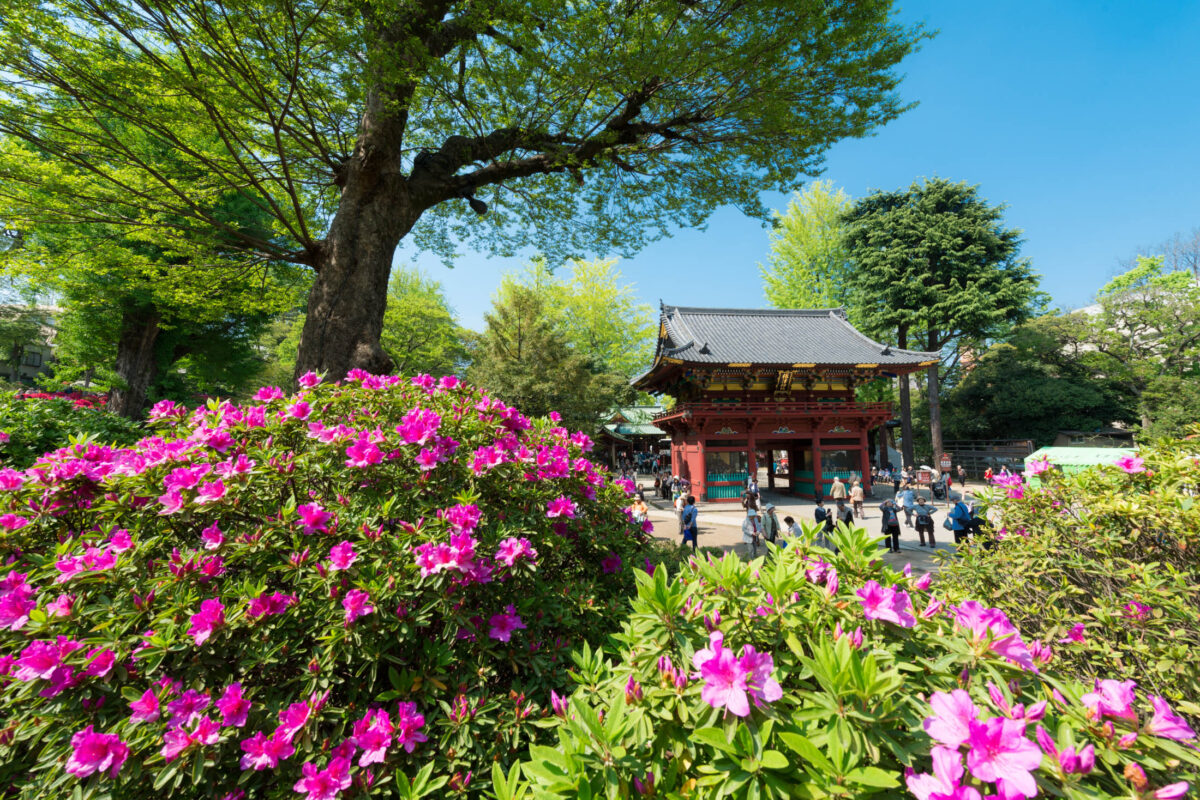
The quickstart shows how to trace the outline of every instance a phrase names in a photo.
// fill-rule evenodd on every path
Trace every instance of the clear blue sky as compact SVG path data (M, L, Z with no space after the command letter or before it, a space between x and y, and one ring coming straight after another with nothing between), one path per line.
M985 199L1007 205L1006 223L1024 231L1023 254L1030 257L1055 305L1070 308L1086 305L1105 280L1119 270L1118 262L1200 223L1200 2L1074 0L1070 2L917 0L902 7L901 19L922 21L940 33L903 64L902 96L920 104L871 138L841 142L830 151L823 175L857 198L874 189L897 189L923 177L937 176L979 184ZM714 214L705 230L682 230L621 263L624 275L646 303L759 308L765 304L758 266L769 252L767 231L732 208ZM417 263L441 282L464 325L478 329L502 273L521 267L521 259L492 259L467 251L450 271L435 258L422 255ZM782 210L788 197L770 193L767 204Z

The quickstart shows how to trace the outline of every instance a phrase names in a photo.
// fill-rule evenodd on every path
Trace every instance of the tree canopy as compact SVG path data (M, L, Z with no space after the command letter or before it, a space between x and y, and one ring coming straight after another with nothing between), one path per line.
M972 185L938 178L912 184L907 190L874 193L855 202L847 214L847 244L854 267L847 274L858 323L870 334L903 347L913 346L939 354L958 341L977 343L996 336L1026 318L1044 302L1029 261L1019 256L1020 232L1003 225L1003 207L990 205ZM927 373L932 441L935 458L943 449L939 408L939 365L934 364ZM902 451L907 464L914 464L908 380L901 380ZM957 351L947 357L957 359Z
M60 169L51 182L39 175L39 160L5 159L0 182L9 187L43 186L44 201L29 209L28 218L108 224L183 254L215 235L251 262L288 261L315 270L297 367L343 373L352 366L382 371L391 365L380 345L388 272L401 239L449 257L461 242L503 254L531 245L554 257L590 250L628 251L681 225L697 225L726 203L765 217L759 192L791 189L797 176L817 170L826 149L840 138L866 135L902 112L896 66L926 34L894 20L891 0L814 4L761 0L722 0L565 4L548 0L433 1L285 0L46 0L0 0L0 129L7 152L53 159ZM265 232L229 223L218 202L232 192L271 220ZM159 169L160 154L170 154L178 169Z
M766 266L760 264L766 298L771 305L778 308L831 308L849 306L850 295L847 274L850 264L845 235L845 214L852 200L844 190L834 188L831 181L815 181L804 190L793 195L784 213L775 213L775 227L770 233L771 252Z

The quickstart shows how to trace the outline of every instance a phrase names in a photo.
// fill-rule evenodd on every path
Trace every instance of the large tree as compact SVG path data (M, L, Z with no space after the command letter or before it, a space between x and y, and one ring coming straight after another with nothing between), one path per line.
M845 214L851 202L849 195L841 189L835 189L831 181L817 181L792 197L784 213L775 213L775 228L770 233L771 251L767 265L760 265L766 298L771 305L778 308L827 308L848 306L850 297L847 276L850 264L845 235Z
M907 190L874 193L856 202L847 213L847 243L853 263L848 278L859 324L870 334L893 341L902 349L913 345L930 352L945 353L948 362L957 360L959 343L986 341L1025 319L1044 302L1028 260L1019 257L1020 231L1003 226L1003 207L990 205L973 185L941 179L913 183ZM939 393L941 362L929 366L926 377L933 456L943 453ZM909 379L900 379L903 458L907 464L915 464Z
M150 238L186 242L214 230L254 260L285 260L315 271L296 368L340 375L353 366L381 372L392 366L380 343L389 268L401 239L449 256L461 241L509 254L530 244L555 257L591 249L625 252L680 225L698 225L716 208L727 203L764 217L759 192L791 189L797 176L817 170L826 149L840 138L866 135L901 112L895 67L925 34L894 21L891 0L843 0L818 4L759 0L623 0L613 3L563 3L556 0L6 0L0 0L0 132L64 164L69 175L42 188L59 199L44 209L62 221L104 222ZM214 212L214 199L237 192L273 220L268 234L242 229ZM41 183L38 175L10 161L0 185ZM170 153L183 169L162 172L148 150Z

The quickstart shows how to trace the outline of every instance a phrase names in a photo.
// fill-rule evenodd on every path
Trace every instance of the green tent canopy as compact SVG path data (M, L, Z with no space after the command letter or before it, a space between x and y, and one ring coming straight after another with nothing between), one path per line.
M1136 449L1128 448L1080 447L1063 447L1048 446L1039 449L1024 458L1028 483L1032 486L1040 485L1037 477L1028 474L1028 469L1031 462L1045 459L1065 473L1076 473L1097 465L1114 465L1120 459L1136 455Z

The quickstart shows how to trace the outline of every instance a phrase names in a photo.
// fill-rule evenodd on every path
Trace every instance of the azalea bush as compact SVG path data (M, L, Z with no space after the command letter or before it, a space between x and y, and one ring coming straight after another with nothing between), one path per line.
M0 470L0 684L0 793L24 797L303 797L315 800L362 794L405 797L479 790L481 769L514 761L537 735L551 688L563 685L573 647L605 636L633 586L632 565L647 566L645 534L624 509L633 487L616 485L586 458L592 442L547 420L534 421L452 378L382 378L358 372L343 385L325 385L309 373L295 397L269 386L243 407L216 401L194 411L163 400L150 414L156 433L125 449L81 443L47 454L27 470Z
M105 444L129 445L147 434L139 424L103 410L103 397L76 393L52 393L0 392L0 465L23 469L29 467L42 454L77 441L87 440Z
M805 537L748 564L734 557L698 560L678 574L639 572L636 598L613 651L583 651L572 684L555 692L555 744L535 744L519 770L492 769L499 800L523 797L806 798L914 795L921 800L1039 797L1180 798L1200 771L1195 732L1168 701L1127 681L1107 679L1083 685L1061 675L1050 643L1026 637L1001 610L970 600L949 603L943 587L930 579L896 572L878 557L877 541L860 529L837 533L838 554L811 545L815 527Z
M1052 643L1062 667L1084 678L1107 676L1136 680L1144 689L1178 701L1195 723L1200 721L1200 672L1195 661L1200 649L1200 505L1195 501L1200 475L1196 441L1163 441L1113 466L1096 467L1069 476L1038 462L1027 471L1040 479L1035 489L1019 476L1002 479L989 495L990 515L995 519L995 546L959 548L960 557L943 564L943 577L952 591L997 605L1024 631Z

